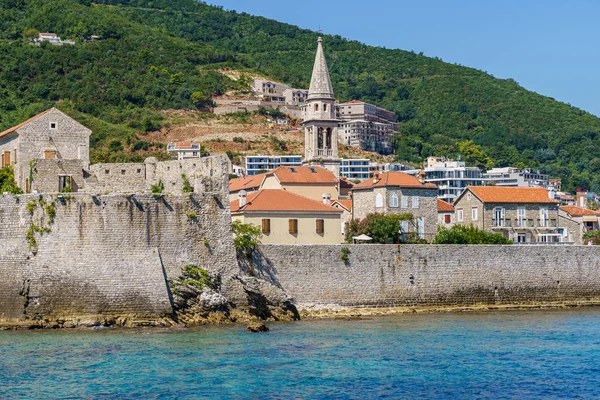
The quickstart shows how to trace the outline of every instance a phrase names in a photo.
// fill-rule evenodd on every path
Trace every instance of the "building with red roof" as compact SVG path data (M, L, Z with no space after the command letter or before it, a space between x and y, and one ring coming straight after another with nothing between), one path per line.
M404 220L402 228L405 233L413 232L425 239L431 239L437 231L437 187L433 184L422 182L416 177L400 172L387 172L382 174L377 173L371 178L354 186L351 190L353 203L352 211L354 219L362 219L372 213L391 214L413 214L413 223Z
M262 243L269 244L338 244L342 242L341 227L341 220L342 210L321 202L281 189L262 189L249 194L243 191L238 192L238 198L232 201L230 205L233 220L251 224L261 227L262 237Z
M580 245L583 245L589 243L584 238L584 236L588 231L600 229L600 212L577 206L560 206L558 214L559 216L560 225L565 227L566 229L568 240Z
M549 198L549 193L545 188L536 187L468 186L457 198L454 203L456 223L463 225L472 225L484 230L500 233L516 243L553 243L566 241L565 229L559 225L558 209L559 205L558 201Z

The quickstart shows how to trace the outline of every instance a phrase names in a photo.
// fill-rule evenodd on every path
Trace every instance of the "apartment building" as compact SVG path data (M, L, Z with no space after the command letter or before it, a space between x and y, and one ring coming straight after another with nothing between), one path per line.
M477 186L468 186L454 202L456 224L471 225L483 230L499 233L516 243L557 243L566 241L564 227L559 226L558 202L549 198L547 190L540 188L517 187Z
M178 160L181 160L193 158L201 158L201 145L197 143L187 142L177 142L175 143L169 143L167 146L167 153L171 153L176 154Z
M528 187L538 187L549 188L549 176L541 173L540 171L527 168L523 169L508 167L503 168L496 168L489 170L483 174L483 178L490 184L497 186Z
M356 100L350 102L340 104L337 108L337 114L340 121L339 126L339 143L349 146L359 147L363 150L377 152L383 154L389 154L393 152L393 135L397 128L396 117L394 113L374 105Z
M250 176L275 169L281 166L297 167L302 165L302 155L284 155L280 156L276 155L254 155L245 157L245 163L246 175Z
M453 203L458 196L469 186L479 186L484 185L485 180L480 169L476 167L467 167L463 161L455 161L439 157L428 157L425 163L423 171L425 181L436 185L438 189L438 197L446 202Z

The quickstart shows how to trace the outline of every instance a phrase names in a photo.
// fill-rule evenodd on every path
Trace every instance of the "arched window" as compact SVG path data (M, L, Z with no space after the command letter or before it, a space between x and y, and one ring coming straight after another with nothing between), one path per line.
M331 128L327 128L326 133L326 148L328 149L332 149L332 130Z
M314 110L315 112L319 111L319 107L318 104L315 104L314 106Z
M394 208L398 208L399 204L399 198L397 194L396 193L392 193L390 196L389 201L389 207Z
M376 196L375 207L378 208L382 208L383 206L383 195L380 193L379 192Z
M327 104L324 104L323 107L323 111L326 112L327 110Z

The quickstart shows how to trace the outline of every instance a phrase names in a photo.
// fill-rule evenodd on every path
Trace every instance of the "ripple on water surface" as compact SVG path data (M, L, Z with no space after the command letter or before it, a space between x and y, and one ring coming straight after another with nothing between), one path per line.
M0 397L61 398L328 398L589 398L598 396L600 384L600 308L570 310L411 315L345 321L332 320L271 324L271 332L264 334L247 334L243 326L225 327L203 327L186 330L153 329L85 331L0 331Z

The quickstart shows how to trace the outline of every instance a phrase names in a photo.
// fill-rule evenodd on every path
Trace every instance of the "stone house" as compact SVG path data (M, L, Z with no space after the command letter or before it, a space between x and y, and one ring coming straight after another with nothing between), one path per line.
M363 219L369 214L375 213L388 214L400 214L409 213L413 215L413 224L406 221L402 222L402 230L407 233L414 232L421 238L431 240L437 232L438 213L437 208L437 188L434 184L423 183L415 177L399 172L388 172L381 174L375 172L374 177L354 186L352 190L352 213L354 219Z
M280 189L263 189L247 195L243 190L238 193L238 199L230 202L232 220L255 225L260 227L263 236L261 240L265 244L340 244L342 240L340 228L341 224L340 220L342 211L329 205Z
M453 226L455 222L455 208L450 204L438 198L437 202L438 216L438 227L442 227L449 228Z
M32 190L49 191L61 191L66 187L70 187L75 190L83 185L83 171L89 167L89 138L92 131L56 108L52 108L0 133L0 151L2 155L2 167L13 164L16 184L24 191L28 192ZM29 166L37 166L41 168L45 167L51 169L52 173L43 180L31 182L32 172Z
M467 226L472 225L483 230L499 233L516 243L554 243L563 241L563 229L559 229L558 202L549 198L548 191L543 188L524 187L469 186L458 196L454 203L456 223Z
M229 181L230 201L236 200L240 191L252 192L262 189L281 189L321 202L325 199L331 201L339 198L339 183L334 174L329 170L316 166L297 166L293 167L281 166L271 171L243 178L236 178Z
M567 240L575 243L573 244L582 245L587 244L587 241L583 239L584 234L591 230L596 230L600 229L599 221L600 217L600 212L591 210L585 208L574 206L560 206L558 212L560 225L565 227L566 231Z
M341 220L341 230L342 238L346 240L345 236L346 228L349 224L352 219L352 199L346 200L335 200L330 204L334 207L342 211Z

